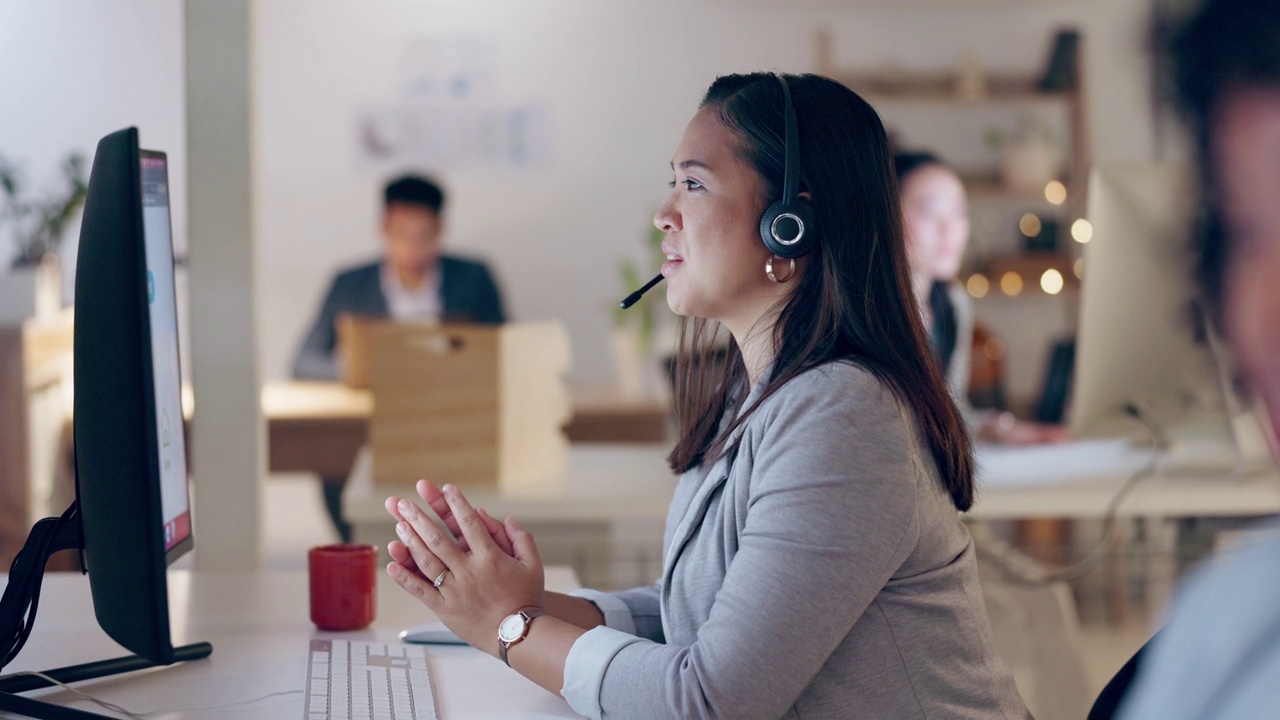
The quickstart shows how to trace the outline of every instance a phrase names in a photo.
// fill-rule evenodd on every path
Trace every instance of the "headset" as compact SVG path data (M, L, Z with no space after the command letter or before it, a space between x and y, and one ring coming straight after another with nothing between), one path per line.
M774 74L781 84L784 101L785 137L784 179L782 197L768 206L760 220L759 231L762 240L767 249L776 256L786 259L798 258L811 252L817 240L817 234L811 204L798 196L799 174L799 145L796 115L787 81L781 74Z

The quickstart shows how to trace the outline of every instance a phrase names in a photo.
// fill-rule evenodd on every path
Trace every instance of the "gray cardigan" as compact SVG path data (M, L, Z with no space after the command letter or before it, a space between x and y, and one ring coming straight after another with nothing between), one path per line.
M594 718L1028 718L1004 661L996 655L979 585L973 544L907 411L885 385L864 369L845 362L817 367L786 384L742 427L737 455L690 471L681 478L666 520L663 575L656 586L611 594L582 591L603 609L607 625L587 632L573 646L566 661L564 695L576 712Z

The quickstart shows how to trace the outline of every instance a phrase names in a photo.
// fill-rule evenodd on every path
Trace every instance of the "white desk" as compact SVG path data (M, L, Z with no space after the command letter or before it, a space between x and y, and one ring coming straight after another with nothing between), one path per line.
M393 642L403 627L433 620L429 612L380 572L376 621L369 630L347 633L322 633L310 623L306 572L272 572L225 574L171 571L169 577L174 644L207 641L214 645L211 657L162 669L115 676L77 684L79 689L137 712L227 704L278 692L304 689L309 639L326 637ZM442 719L578 718L564 702L482 652L463 646L427 646L439 712ZM38 670L129 655L109 638L95 622L86 578L73 572L46 575L35 629L26 647L6 672ZM302 717L304 695L299 693L218 711L165 713L161 718L269 718L287 720ZM92 711L106 712L61 690L52 689L24 695ZM579 587L576 578L566 568L548 568L547 588L563 591Z
M1273 472L1239 479L1217 479L1156 476L1142 480L1122 502L1116 513L1118 517L1207 518L1250 517L1280 514L1280 477ZM1079 482L1027 487L979 487L978 500L966 517L978 520L1003 520L1037 518L1100 519L1128 476L1082 478Z
M1128 448L1111 441L1085 441L1029 448L978 447L978 500L966 516L976 520L1002 520L1040 518L1100 519L1107 508L1125 482L1151 460L1150 449ZM1117 517L1203 518L1250 517L1280 513L1280 474L1272 466L1266 471L1239 477L1181 474L1159 470L1152 476L1140 480L1117 509Z

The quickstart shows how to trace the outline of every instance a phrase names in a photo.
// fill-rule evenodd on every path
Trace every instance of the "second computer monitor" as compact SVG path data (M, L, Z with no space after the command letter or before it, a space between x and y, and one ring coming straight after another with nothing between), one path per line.
M1187 167L1171 165L1130 165L1097 168L1090 178L1086 216L1092 227L1092 238L1084 250L1080 319L1070 415L1071 429L1076 436L1091 437L1146 434L1150 430L1126 412L1126 406L1134 406L1168 435L1190 434L1200 438L1229 439L1228 420L1231 398L1224 394L1227 368L1204 312L1196 299L1191 237L1196 221L1195 179Z

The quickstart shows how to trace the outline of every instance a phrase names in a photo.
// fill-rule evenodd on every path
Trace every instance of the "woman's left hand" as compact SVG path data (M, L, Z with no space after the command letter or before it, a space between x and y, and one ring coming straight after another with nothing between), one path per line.
M444 496L470 551L464 550L417 505L407 500L389 497L387 505L398 521L396 528L400 540L392 542L388 549L393 557L410 559L418 572L395 560L387 565L387 573L403 588L416 597L456 634L472 646L494 655L498 654L497 631L503 618L518 611L544 607L545 578L543 566L532 536L509 517L504 524L514 549L514 556L506 554L494 541L480 516L455 486L444 485Z

